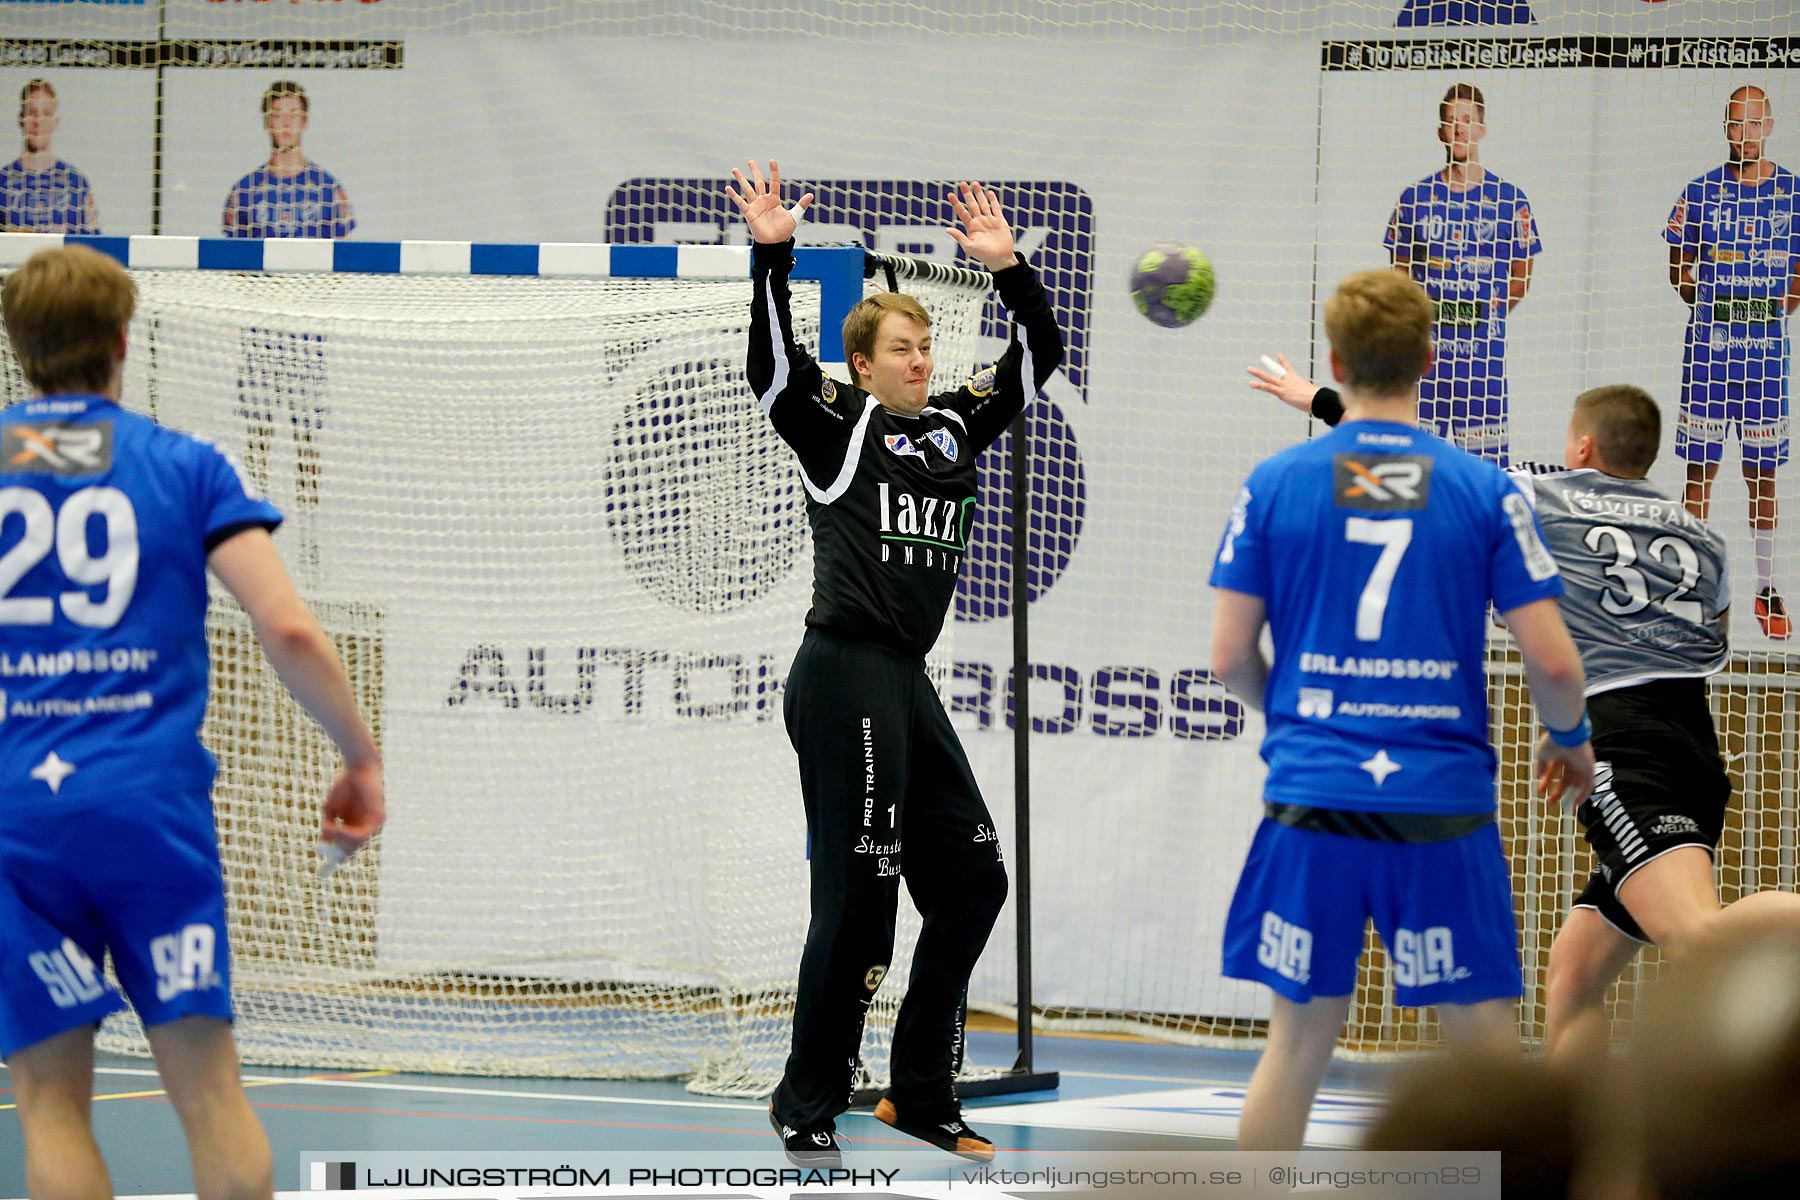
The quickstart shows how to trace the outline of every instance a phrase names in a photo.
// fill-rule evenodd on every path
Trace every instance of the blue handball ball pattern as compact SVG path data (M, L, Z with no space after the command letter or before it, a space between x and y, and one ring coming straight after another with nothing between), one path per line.
M1130 290L1137 309L1151 321L1165 327L1185 326L1202 315L1212 302L1215 289L1214 269L1206 255L1192 245L1171 242L1155 245L1138 257L1131 271Z

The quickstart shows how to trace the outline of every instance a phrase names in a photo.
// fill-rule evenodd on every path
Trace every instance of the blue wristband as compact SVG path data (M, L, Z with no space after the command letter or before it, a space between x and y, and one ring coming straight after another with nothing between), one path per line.
M1592 737L1592 722L1585 708L1579 721L1572 729L1558 731L1545 724L1545 732L1552 741L1559 745L1570 748L1577 747L1590 741Z

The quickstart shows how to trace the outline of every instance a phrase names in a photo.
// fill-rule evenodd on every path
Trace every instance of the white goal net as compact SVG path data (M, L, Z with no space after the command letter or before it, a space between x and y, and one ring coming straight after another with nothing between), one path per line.
M784 1061L806 908L806 838L780 692L810 598L810 542L799 475L743 380L749 281L406 277L141 270L125 403L234 452L288 518L276 540L307 598L335 639L384 750L391 820L372 847L324 883L314 877L317 812L335 761L329 742L284 693L235 604L216 588L210 626L214 686L204 737L221 762L214 799L229 891L239 1043L248 1061L504 1074L691 1077L705 1091L767 1092ZM966 374L973 366L981 289L909 283L930 308L941 369ZM905 927L892 978L870 1018L866 1067L878 1082L916 924ZM797 284L797 335L818 344L820 287ZM131 1020L109 1024L104 1045L142 1049Z

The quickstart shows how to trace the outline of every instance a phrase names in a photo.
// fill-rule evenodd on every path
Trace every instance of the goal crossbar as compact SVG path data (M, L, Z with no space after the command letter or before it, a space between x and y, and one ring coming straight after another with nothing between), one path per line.
M134 269L329 273L366 275L515 276L558 278L722 279L747 278L750 268L749 246L570 243L495 243L425 240L375 242L323 239L244 239L149 235L121 237L95 235L0 233L0 270L16 267L43 247L87 245ZM840 327L850 308L862 297L866 252L858 247L796 247L793 279L819 282L821 319L818 356L825 368L844 362Z

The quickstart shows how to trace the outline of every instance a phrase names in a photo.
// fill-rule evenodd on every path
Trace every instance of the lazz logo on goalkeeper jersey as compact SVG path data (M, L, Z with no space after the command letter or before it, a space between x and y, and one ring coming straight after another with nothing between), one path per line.
M1310 960L1314 939L1310 930L1287 922L1271 911L1266 911L1263 918L1257 957L1261 965L1288 979L1304 984L1310 980Z
M975 501L971 499L959 505L950 500L918 495L894 488L886 481L878 483L878 532L882 543L881 560L886 563L898 554L906 565L920 564L954 571L960 564L966 533L966 514Z

